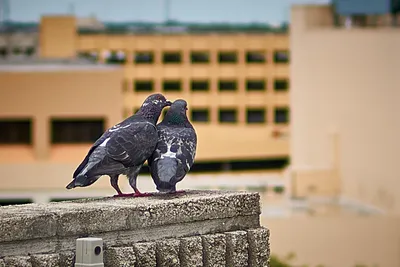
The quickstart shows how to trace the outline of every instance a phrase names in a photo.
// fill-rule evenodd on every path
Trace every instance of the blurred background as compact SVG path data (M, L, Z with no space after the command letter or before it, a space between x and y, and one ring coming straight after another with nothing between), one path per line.
M97 0L0 0L0 205L49 202L88 197L101 197L115 194L106 177L90 187L65 190L75 169L84 157L93 142L108 128L134 113L149 94L160 91L170 100L185 98L189 104L188 114L198 134L198 147L195 166L178 187L197 189L247 190L260 192L262 204L262 224L271 229L272 267L283 266L400 266L400 194L398 173L400 142L400 76L396 71L400 69L400 35L399 20L400 0L251 0L245 1L229 0L117 0L113 1ZM137 183L141 191L156 191L146 166L142 170ZM132 191L126 180L120 179L123 192Z

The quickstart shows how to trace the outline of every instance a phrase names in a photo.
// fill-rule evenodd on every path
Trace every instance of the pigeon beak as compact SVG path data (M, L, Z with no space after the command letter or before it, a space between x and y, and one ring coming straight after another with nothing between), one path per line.
M171 106L172 104L172 102L168 100L166 102L166 106Z

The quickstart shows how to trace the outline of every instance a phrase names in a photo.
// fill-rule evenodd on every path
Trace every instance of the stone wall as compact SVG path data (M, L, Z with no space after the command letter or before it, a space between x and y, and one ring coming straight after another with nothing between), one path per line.
M104 260L105 266L220 266L261 266L268 266L269 253L269 230L260 226L260 205L258 193L215 191L188 191L177 195L157 195L144 198L109 198L91 199L43 204L34 204L0 207L0 266L73 266L76 241L79 237L99 237L104 239Z

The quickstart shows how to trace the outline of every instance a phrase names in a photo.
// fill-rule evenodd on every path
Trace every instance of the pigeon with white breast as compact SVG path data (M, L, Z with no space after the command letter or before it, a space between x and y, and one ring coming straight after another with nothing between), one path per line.
M176 184L182 180L186 175L188 173L194 162L197 144L197 136L195 130L189 121L186 114L187 110L187 101L180 99L173 102L166 114L162 122L157 125L159 133L159 140L156 148L148 162L150 169L152 178L156 185L157 190L164 193L171 193L176 192Z
M145 196L138 189L136 185L136 181L140 170L144 163L152 154L156 147L158 140L158 132L156 125L163 108L172 104L161 94L153 94L148 97L136 113L123 121L110 128L95 142L82 162L77 168L73 175L73 181L65 187L71 189L77 187L85 187L90 185L97 181L103 175L108 175L112 186L119 194L115 196ZM121 173L127 175L129 182L135 193L133 194L123 194L118 185L118 178Z

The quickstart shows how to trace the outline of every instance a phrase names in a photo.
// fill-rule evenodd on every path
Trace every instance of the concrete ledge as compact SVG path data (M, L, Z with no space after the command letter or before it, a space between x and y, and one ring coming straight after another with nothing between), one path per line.
M76 238L90 236L101 237L104 241L104 261L107 266L255 266L267 266L269 255L269 230L260 227L259 216L261 210L258 193L218 191L188 191L187 193L171 196L159 194L149 198L126 198L116 199L112 198L90 199L44 204L34 204L0 207L0 266L71 266L74 261L74 254Z

